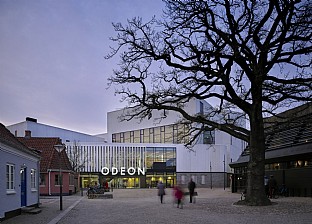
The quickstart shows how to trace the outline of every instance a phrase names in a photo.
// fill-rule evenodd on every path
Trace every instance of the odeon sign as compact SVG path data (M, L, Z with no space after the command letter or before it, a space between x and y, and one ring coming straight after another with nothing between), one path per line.
M139 168L130 167L127 169L124 167L120 167L120 171L118 168L114 167L113 166L111 170L107 167L103 167L101 170L101 173L104 175L109 175L111 172L111 175L118 175L118 174L123 176L124 175L136 175L134 174L141 175L145 175L145 168L142 168L142 169L138 167Z

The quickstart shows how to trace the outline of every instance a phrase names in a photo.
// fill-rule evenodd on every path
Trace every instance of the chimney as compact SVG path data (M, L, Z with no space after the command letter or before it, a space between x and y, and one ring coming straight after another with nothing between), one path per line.
M29 138L27 139L31 138L31 131L29 130L25 130L25 138Z
M37 123L37 119L29 117L26 117L26 121L34 122Z

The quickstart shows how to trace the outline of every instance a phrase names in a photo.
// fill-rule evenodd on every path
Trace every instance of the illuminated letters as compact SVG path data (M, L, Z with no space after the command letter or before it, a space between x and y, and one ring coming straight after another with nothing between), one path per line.
M136 171L138 175L145 175L145 168L138 168L130 167L127 169L124 167L120 167L120 170L117 169L119 168L113 167L112 166L111 171L111 175L117 175L119 172L121 176L128 175L135 175ZM104 175L109 175L110 171L110 169L108 167L104 167L101 169L101 173Z

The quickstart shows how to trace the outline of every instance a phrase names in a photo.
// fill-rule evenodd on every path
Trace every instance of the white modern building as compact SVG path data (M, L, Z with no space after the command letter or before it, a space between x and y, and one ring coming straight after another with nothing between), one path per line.
M158 181L162 181L168 186L172 186L177 183L186 185L191 177L196 182L199 187L221 187L229 185L229 177L232 172L228 164L237 160L245 147L245 142L233 137L228 134L217 130L213 131L208 131L202 134L191 148L187 148L183 145L188 139L179 137L181 133L186 133L187 127L183 124L179 123L181 117L173 111L154 111L151 117L142 120L134 119L127 121L119 119L125 114L129 112L129 109L109 112L107 117L108 127L107 139L110 144L87 143L67 143L69 152L74 149L79 148L82 153L81 158L85 175L83 181L86 185L95 184L101 184L106 181L110 181L116 187L155 187ZM184 106L189 114L204 114L210 111L211 107L207 102L194 99ZM103 166L111 170L115 168L120 171L123 168L127 169L133 166L136 168L145 168L145 175L140 175L125 173L124 175L109 173L105 175L100 174ZM241 125L245 126L245 120L240 120ZM215 117L216 120L221 118Z
M79 161L81 169L83 187L90 185L102 184L107 181L114 187L154 187L160 179L168 186L172 186L177 183L186 185L191 177L196 182L198 187L225 187L230 185L229 177L232 171L228 164L237 160L245 147L245 142L235 138L228 134L218 130L208 131L202 134L191 148L187 148L183 145L188 139L188 137L181 138L181 133L187 133L188 127L184 124L179 123L181 117L173 111L154 111L150 117L142 120L134 119L128 121L120 120L120 117L129 111L128 109L109 112L107 118L107 142L100 141L96 138L85 141L81 136L73 132L71 138L64 136L65 132L55 132L53 137L60 137L67 146L67 153L69 157L80 157ZM205 114L209 112L211 107L207 102L194 99L188 102L185 107L189 114ZM138 169L144 169L144 174L136 172L132 172L131 168ZM49 132L51 127L46 125L41 131ZM13 134L17 126L12 125L9 128ZM240 120L241 125L245 126L245 120ZM33 133L32 126L26 127ZM18 132L22 132L27 129L18 129ZM221 118L217 116L213 119L220 120ZM120 171L114 174L114 169ZM40 131L35 135L41 136ZM234 112L228 116L235 116ZM105 167L105 176L102 172Z

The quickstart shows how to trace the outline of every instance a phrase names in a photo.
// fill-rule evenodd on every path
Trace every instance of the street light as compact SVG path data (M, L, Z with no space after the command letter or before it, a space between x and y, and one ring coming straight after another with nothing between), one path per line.
M81 196L83 196L83 192L82 179L81 173L84 169L84 167L85 166L81 165L79 167L79 182L81 194Z
M60 192L60 210L63 210L62 197L62 178L61 163L61 152L65 149L65 145L63 144L57 144L59 145L54 145L54 149L58 152L59 162L59 176Z

